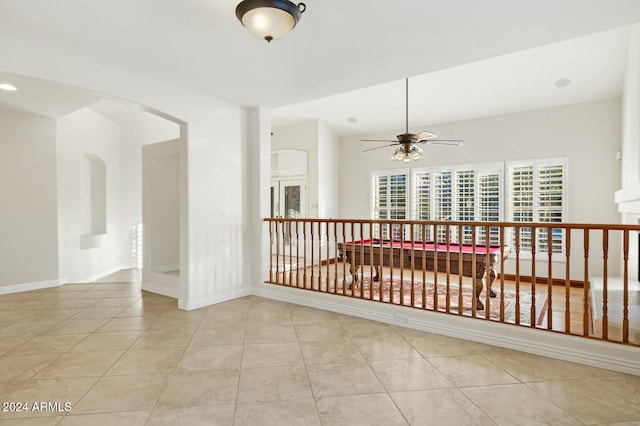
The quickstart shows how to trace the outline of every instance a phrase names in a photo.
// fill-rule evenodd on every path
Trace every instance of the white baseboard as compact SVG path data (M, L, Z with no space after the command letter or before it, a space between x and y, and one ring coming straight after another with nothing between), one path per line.
M261 284L253 287L252 294L263 297L386 323L432 333L444 335L548 357L640 376L640 348L585 338L490 321L478 320L399 306L372 302L345 297L265 284Z
M164 287L160 285L146 282L142 282L141 287L142 290L157 294L163 295L169 297L176 299L179 299L180 295L179 289L170 288Z
M56 279L54 280L47 280L43 281L26 283L10 285L6 286L0 286L0 295L43 289L47 288L56 287L61 285L61 279Z
M178 307L185 310L191 310L200 308L231 300L242 297L248 296L252 294L251 288L246 288L235 291L221 294L204 298L192 300L179 300Z
M157 273L166 273L180 270L180 264L175 264L173 265L154 266L152 270Z

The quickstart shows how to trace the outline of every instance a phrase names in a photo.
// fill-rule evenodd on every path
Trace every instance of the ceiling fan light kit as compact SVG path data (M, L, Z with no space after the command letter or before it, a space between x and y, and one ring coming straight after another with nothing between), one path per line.
M286 36L296 25L300 21L302 13L307 9L304 3L295 4L287 0L244 0L237 5L236 10L236 16L247 30L256 37L267 41L278 40Z
M405 78L406 90L405 105L406 109L405 124L405 133L397 135L397 141L391 140L361 140L369 142L394 142L383 146L364 150L363 152L384 148L390 146L397 146L390 159L393 161L400 161L404 163L409 163L412 161L418 161L423 159L422 150L417 144L428 144L450 146L461 146L465 143L461 140L438 140L435 133L426 131L416 134L409 133L408 126L408 78Z

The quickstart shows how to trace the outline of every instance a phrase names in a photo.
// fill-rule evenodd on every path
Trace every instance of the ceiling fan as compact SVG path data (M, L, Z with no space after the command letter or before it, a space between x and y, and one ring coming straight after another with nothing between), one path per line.
M408 126L408 78L406 78L406 94L405 98L406 116L406 122L405 133L396 136L398 140L380 140L364 139L361 141L372 142L393 142L393 143L377 147L364 150L363 152L371 151L392 146L398 146L391 158L394 161L400 161L408 163L414 160L420 160L423 158L422 153L422 148L417 144L428 144L450 146L460 146L464 145L464 141L460 140L450 140L436 139L437 135L432 132L425 131L415 134L409 133Z

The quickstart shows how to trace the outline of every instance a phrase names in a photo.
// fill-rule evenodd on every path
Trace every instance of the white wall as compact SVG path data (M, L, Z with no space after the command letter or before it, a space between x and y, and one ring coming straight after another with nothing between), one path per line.
M575 223L620 223L613 195L619 186L621 169L620 161L616 159L616 154L621 148L621 99L611 99L574 105L430 126L426 128L414 128L413 131L428 130L435 131L441 138L464 139L465 146L456 148L437 146L424 146L424 160L413 164L417 167L447 165L568 156L569 160L569 215L565 221ZM362 152L373 145L369 142L361 142L360 139L372 139L389 138L402 132L397 130L382 134L366 135L343 139L340 144L340 217L360 219L370 217L370 203L369 174L371 170L403 168L390 160L391 148ZM574 242L572 253L575 259L582 256L580 243ZM572 278L579 279L583 276L577 262L572 268ZM611 258L620 255L619 245L614 238L611 244L614 248L610 253ZM554 264L554 276L563 276L564 264ZM601 262L594 264L591 272L597 274L601 267ZM610 273L617 274L617 265L610 265ZM592 255L601 253L594 250Z
M339 151L339 139L325 124L319 121L318 126L318 168L319 172L318 181L318 217L323 218L331 217L336 218L339 216L339 189L340 185L339 176L339 165L338 161Z
M56 125L55 120L22 113L0 110L0 192L2 200L0 210L0 293L53 285L58 284L57 244L56 177Z
M57 120L57 130L58 150L58 202L59 262L60 276L67 282L83 282L92 280L129 264L128 252L122 250L122 241L128 238L130 232L122 225L120 212L125 208L136 209L134 205L124 206L120 196L120 189L123 183L128 182L137 171L120 168L121 149L126 148L120 144L120 127L89 108L83 108ZM96 155L103 160L106 167L106 234L99 239L96 247L82 248L81 241L83 236L88 234L90 228L87 223L90 192L88 190L89 163L85 156L87 154Z
M308 184L307 197L308 203L307 216L313 218L337 217L339 212L338 200L339 186L338 152L339 148L339 139L326 124L317 120L310 120L302 122L273 128L273 135L271 141L271 147L273 151L288 149L304 150L308 152Z
M143 106L149 111L158 111L182 124L180 138L185 141L181 167L182 178L181 197L181 263L188 266L181 273L181 288L179 306L186 309L192 309L250 293L249 273L252 259L243 257L241 246L247 231L243 200L246 186L245 147L253 141L246 137L245 130L255 118L244 114L244 109L209 96L150 80L141 76L101 66L86 60L36 46L27 42L0 36L0 43L5 49L0 57L0 68L7 72L45 79L88 89ZM185 62L184 67L197 65Z
M272 151L276 151L286 149L291 149L307 151L308 155L307 205L306 207L307 217L318 217L319 213L319 181L318 152L319 139L318 132L318 120L309 120L303 122L274 128L271 138L271 147Z

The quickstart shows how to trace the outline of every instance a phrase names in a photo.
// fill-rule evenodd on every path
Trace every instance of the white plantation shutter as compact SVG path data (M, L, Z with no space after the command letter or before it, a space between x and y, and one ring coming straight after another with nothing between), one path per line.
M474 165L412 169L412 206L411 211L414 220L454 221L497 221L502 220L502 181L503 167L502 163L487 163ZM466 243L470 243L472 236L472 226L462 228L462 239L458 235L458 226L449 228L449 241L456 242L461 240ZM485 229L478 228L476 232L476 243L485 243ZM437 238L441 241L446 240L446 228L442 226L438 228ZM494 244L498 242L498 228L490 229L491 234L490 241ZM429 234L425 239L430 240L434 239L431 227L427 227ZM422 239L421 230L416 230L414 238Z
M538 221L543 222L563 222L564 174L564 167L559 164L538 167L538 194L537 198L538 212ZM561 253L563 249L563 235L560 229L553 229L551 235L552 253ZM537 239L540 245L540 250L548 251L549 234L546 229L539 229Z
M371 205L372 217L374 220L399 219L407 219L408 193L408 172L405 170L399 171L384 171L372 172L371 177ZM389 226L383 226L383 235L379 236L379 227L374 227L374 237L390 238ZM398 239L402 238L400 227L394 226L390 236L394 239Z
M502 170L497 169L493 170L489 169L487 170L482 170L478 173L477 210L476 221L485 221L496 222L501 220L502 216L501 202L502 182L501 183ZM499 227L490 227L489 244L499 245ZM486 228L482 227L477 234L477 242L484 244L486 241Z
M532 222L534 217L534 167L529 165L510 168L510 220L514 222ZM531 251L531 230L527 228L521 228L520 233L520 249L526 251ZM515 246L515 234L514 232L512 245Z
M559 223L564 221L566 216L566 204L564 200L566 196L566 174L567 162L565 158L557 159L536 160L524 162L513 162L508 164L509 190L509 220L516 222L546 222ZM553 229L551 235L552 253L563 253L564 232L559 229ZM536 251L546 253L548 249L548 229L537 229L536 240ZM532 245L531 228L522 228L520 236L520 250L525 251L531 251ZM511 237L513 246L516 242L514 233Z
M413 189L412 206L412 218L415 220L432 220L433 215L432 208L432 180L430 172L426 171L417 171L413 173L412 185ZM422 227L414 227L414 239L419 241L423 240ZM427 235L424 236L424 240L430 240L432 239L430 227L426 227Z
M475 213L476 183L474 170L460 170L456 172L456 200L455 205L456 209L455 220L460 221L472 221L476 220ZM458 227L451 228L451 230L456 236L455 240L470 244L472 236L472 228L466 225L463 229L463 234L459 240L457 236Z
M433 173L434 187L433 186L434 204L433 208L434 216L434 220L439 221L445 221L452 220L453 210L453 196L452 191L453 183L451 171L439 171ZM445 241L446 237L446 232L444 227L438 227L437 236L436 234L437 241Z

